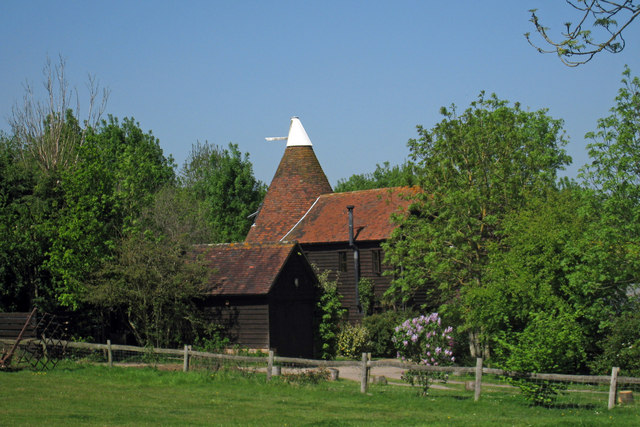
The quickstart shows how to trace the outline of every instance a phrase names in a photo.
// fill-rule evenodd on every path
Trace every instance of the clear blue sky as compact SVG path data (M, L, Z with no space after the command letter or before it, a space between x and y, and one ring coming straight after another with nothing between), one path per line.
M82 92L89 72L111 91L107 112L120 118L134 116L144 131L152 130L164 150L182 164L196 140L218 144L237 143L243 152L249 152L256 176L269 184L284 149L284 143L265 142L264 136L286 136L291 115L299 116L313 143L317 155L332 185L353 174L373 171L377 162L401 163L408 157L407 140L415 136L417 123L431 129L440 119L439 108L454 103L462 110L483 90L535 110L548 107L550 116L564 119L574 164L566 173L572 177L587 160L584 133L595 129L597 119L606 116L613 103L625 63L640 76L640 21L631 25L626 34L628 45L623 54L601 54L588 64L568 69L553 55L540 55L526 43L523 33L533 31L528 10L536 7L545 23L558 33L565 21L577 19L564 1L501 0L441 2L417 1L204 1L200 2L126 1L51 1L3 0L0 4L0 129L9 131L8 120L12 106L22 98L26 80L40 91L45 58L66 57L68 80Z

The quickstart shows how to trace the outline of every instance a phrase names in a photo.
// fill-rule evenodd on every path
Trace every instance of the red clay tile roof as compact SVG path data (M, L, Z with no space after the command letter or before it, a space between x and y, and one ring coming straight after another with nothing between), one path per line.
M213 272L209 280L212 295L264 295L268 293L293 250L298 246L294 243L275 243L265 244L231 243L229 244L195 245L193 249L194 255L203 261Z
M384 240L390 237L391 233L395 227L391 222L390 218L391 214L407 208L411 202L408 197L416 193L417 189L406 187L387 188L321 195L314 204L296 226L290 232L283 236L283 240L305 243L344 242L349 241L348 218L347 205L354 205L354 233L356 241L369 241Z
M299 220L320 195L333 192L331 187L317 159L311 146L291 146L287 147L268 190L259 213L246 238L246 242L273 242L280 241L284 236Z

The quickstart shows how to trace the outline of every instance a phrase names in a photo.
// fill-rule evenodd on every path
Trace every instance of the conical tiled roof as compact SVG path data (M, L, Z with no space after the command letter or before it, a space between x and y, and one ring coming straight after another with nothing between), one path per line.
M323 194L332 193L332 189L315 155L310 141L299 120L294 117L291 124L288 143L278 168L268 190L259 213L246 238L246 242L277 242L287 234L307 211L318 197ZM295 142L302 139L303 143Z

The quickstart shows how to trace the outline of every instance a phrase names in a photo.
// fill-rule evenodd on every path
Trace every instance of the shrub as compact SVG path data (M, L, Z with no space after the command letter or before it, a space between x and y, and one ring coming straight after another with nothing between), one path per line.
M394 334L395 327L400 324L406 319L415 317L416 313L408 311L394 311L390 310L385 312L371 315L366 317L362 320L362 325L367 329L368 333L369 342L367 346L372 355L376 357L396 357L397 351L392 339Z
M367 350L368 336L368 331L363 325L352 325L348 323L343 324L338 336L338 352L343 356L352 359L359 359L362 353Z
M343 316L346 311L341 302L341 296L337 290L337 280L329 280L330 271L326 270L320 274L316 266L313 266L318 278L318 290L319 294L318 301L316 305L316 345L318 356L323 359L331 359L335 358L337 351L338 334L340 329L340 325Z
M365 316L371 314L376 303L375 291L374 287L374 283L371 279L367 278L360 278L358 285L358 293L361 307L362 311Z
M599 374L610 374L612 366L620 367L622 375L640 377L640 312L635 311L623 314L614 320L611 330L607 337L601 344L603 352L591 365L592 370Z
M522 373L521 377L515 378L511 381L520 388L524 397L535 405L549 406L553 404L558 394L566 387L562 383L541 382L529 379L526 373L559 373L576 372L585 357L585 339L582 329L570 313L553 313L539 312L533 314L530 322L522 332L506 334L496 340L495 354L498 366L504 369Z
M225 328L219 325L212 323L207 327L205 331L195 338L193 346L197 351L201 351L215 353L221 352L230 345L230 340L226 332Z
M424 315L407 320L395 328L394 332L393 341L398 351L398 356L404 361L409 361L415 364L430 366L442 366L451 365L455 360L452 351L453 341L451 337L452 327L444 327L438 313L433 313L428 316ZM412 385L416 383L422 387L422 394L427 396L430 383L436 379L445 381L449 378L446 373L422 371L410 369L402 377Z

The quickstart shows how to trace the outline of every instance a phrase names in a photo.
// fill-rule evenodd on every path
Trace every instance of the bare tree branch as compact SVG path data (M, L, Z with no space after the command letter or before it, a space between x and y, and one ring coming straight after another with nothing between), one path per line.
M103 89L101 97L99 84L93 76L89 76L88 88L89 94L88 116L81 123L75 118L80 116L80 97L76 89L69 89L69 83L65 74L66 62L61 55L58 63L54 65L48 57L43 69L45 97L38 98L29 82L25 82L25 94L21 104L14 104L9 121L13 132L20 142L21 153L23 160L34 159L44 172L48 172L60 167L66 167L78 160L76 149L84 143L87 129L96 125L99 121L105 109L109 94L108 89ZM70 106L75 97L75 108Z
M578 23L574 25L570 22L565 23L566 32L561 33L560 40L554 40L548 33L549 28L542 25L535 9L530 10L531 14L530 21L534 24L536 31L550 48L544 49L532 41L530 32L525 34L527 41L541 53L556 53L564 64L571 67L575 67L589 61L597 54L603 51L614 53L621 52L627 44L623 36L623 32L640 14L640 3L636 0L623 0L619 1L601 0L566 0L567 3L581 14ZM600 30L603 34L597 37L593 35L593 29Z

